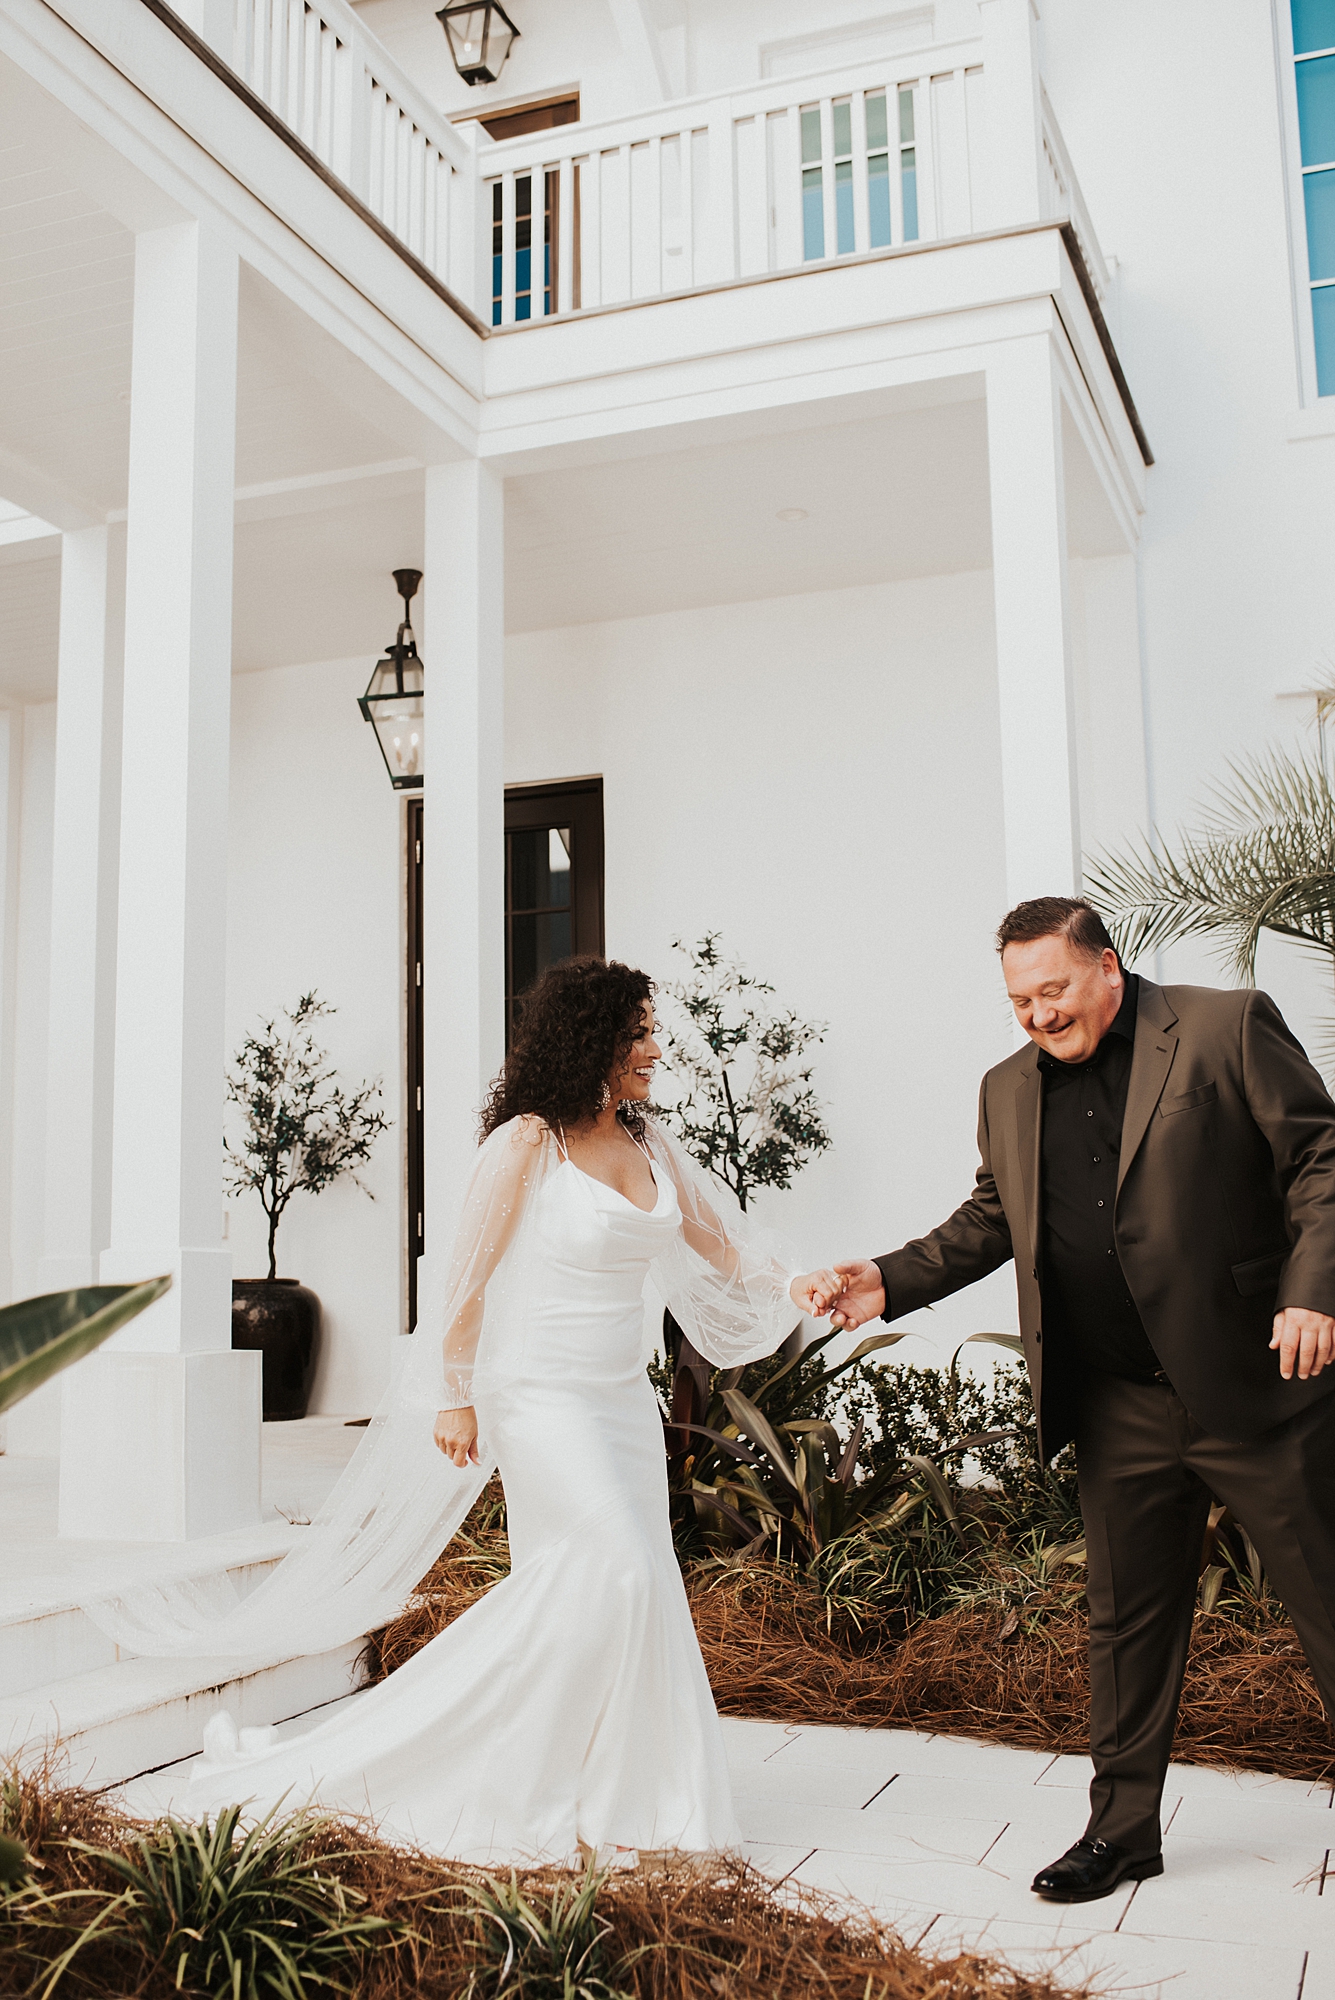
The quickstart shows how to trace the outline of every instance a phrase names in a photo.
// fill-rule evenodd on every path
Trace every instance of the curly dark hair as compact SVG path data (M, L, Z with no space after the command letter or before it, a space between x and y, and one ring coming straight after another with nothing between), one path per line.
M602 1107L604 1083L622 1066L641 1030L643 1006L657 989L645 972L591 955L570 958L548 968L524 996L505 1066L493 1083L483 1109L482 1138L518 1115L538 1114L551 1126L575 1124L596 1115ZM644 1131L644 1112L637 1101L622 1105L620 1118L637 1135Z

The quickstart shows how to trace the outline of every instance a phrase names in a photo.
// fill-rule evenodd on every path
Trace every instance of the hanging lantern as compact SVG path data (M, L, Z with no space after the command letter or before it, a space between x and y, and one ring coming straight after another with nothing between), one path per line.
M455 66L462 79L470 85L495 83L519 32L497 0L476 0L476 4L446 5L436 16L445 31Z
M411 568L393 571L395 585L403 601L403 614L396 640L376 666L359 704L364 719L373 725L393 788L403 790L422 789L424 778L424 664L418 654L410 620L410 603L420 583L422 572Z

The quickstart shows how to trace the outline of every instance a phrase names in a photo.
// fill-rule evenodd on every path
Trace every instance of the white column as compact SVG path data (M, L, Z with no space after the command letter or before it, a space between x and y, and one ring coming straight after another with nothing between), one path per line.
M110 1220L110 1132L114 1030L124 542L122 531L96 527L65 533L62 543L51 910L50 996L46 1094L46 1188L41 1288L50 1291L98 1283L99 1256L107 1244Z
M1038 220L1042 212L1042 147L1040 77L1038 70L1033 0L979 0L984 44L983 78L987 141L987 170L980 180L986 191L985 210L977 226L991 228Z
M230 1258L221 1240L226 870L238 269L235 252L201 224L187 223L139 235L136 248L127 553L110 1246L100 1259L103 1282L129 1282L169 1270L173 1291L66 1378L60 1525L63 1534L180 1540L230 1530L259 1519L259 1355L230 1350Z
M466 1178L475 1155L478 1109L504 1051L503 480L485 465L473 460L427 469L423 617L419 628L426 669L427 765L424 854L423 979L425 1034L423 1110L425 1123L424 1254L419 1270L419 1295L426 1308L438 1296Z
M994 346L987 361L987 413L996 645L1008 907L1033 896L1075 894L1080 877L1076 736L1068 619L1066 527L1061 428L1061 399L1050 340L1046 334Z

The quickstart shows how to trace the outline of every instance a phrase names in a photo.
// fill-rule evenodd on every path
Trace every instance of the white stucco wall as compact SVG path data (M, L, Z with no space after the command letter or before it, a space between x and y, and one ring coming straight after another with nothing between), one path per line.
M668 982L677 974L670 940L720 930L725 945L777 988L777 1003L830 1024L814 1074L836 1144L785 1195L763 1197L757 1209L812 1259L883 1251L943 1218L972 1185L978 1078L1009 1050L1011 1029L989 939L1004 903L990 572L977 572L519 635L508 645L507 780L516 783L602 772L607 826L607 948ZM1004 1275L917 1320L936 1351L979 1327L1014 1325L1014 1287Z
M1328 676L1335 664L1335 566L1330 551L1335 513L1335 425L1315 436L1301 411L1281 128L1282 100L1293 84L1277 60L1273 6L1245 0L1188 0L1169 8L1144 0L1099 8L1078 0L1043 0L1041 32L1045 80L1104 248L1119 260L1115 317L1118 348L1158 462L1149 475L1141 571L1153 814L1166 829L1188 817L1229 762L1275 741L1301 741L1311 706L1277 698ZM1303 1036L1316 1040L1319 1016L1335 1011L1326 970L1280 941L1266 941L1259 970ZM1198 946L1165 954L1166 976L1217 983L1227 976L1216 957Z
M395 1125L379 1142L363 1178L374 1201L345 1179L318 1197L296 1196L279 1230L278 1273L300 1278L320 1295L324 1306L324 1340L311 1407L316 1412L369 1415L386 1384L390 1344L402 1329L400 1230L402 1167L402 805L386 779L374 742L355 705L370 668L361 660L278 669L234 678L226 1046L231 1053L262 1015L274 1015L312 988L340 1011L319 1030L346 1084L383 1076L386 1112ZM265 1275L266 1222L256 1195L228 1203L229 1236L235 1276Z

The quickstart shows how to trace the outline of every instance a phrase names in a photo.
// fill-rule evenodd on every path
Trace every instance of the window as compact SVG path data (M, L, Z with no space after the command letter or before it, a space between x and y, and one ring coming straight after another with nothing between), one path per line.
M594 778L568 783L507 789L505 806L505 998L507 1043L521 996L547 966L573 954L603 953L603 829L602 780ZM406 1150L405 1229L407 1325L411 1332L417 1319L417 1260L424 1252L423 987L423 799L409 799L406 816Z
M514 317L517 322L551 314L555 310L557 245L559 234L560 173L556 170L515 177L514 258ZM502 324L504 261L503 181L492 183L492 325ZM533 190L535 179L542 190L542 211L536 242L534 233ZM539 252L538 291L534 293L534 249Z
M603 950L603 832L601 779L566 785L513 788L506 795L506 1027L508 1040L524 992L548 966L574 954L599 953Z
M1335 396L1335 0L1291 0L1300 160L1317 396Z
M917 191L914 85L906 85L889 94L881 91L856 99L835 100L828 106L829 157L825 154L826 119L821 105L804 106L800 111L803 260L812 261L826 257L825 176L832 174L835 255L845 255L857 249L853 182L857 168L854 140L855 120L864 120L869 248L886 247L896 240L891 187L892 171L898 178L899 242L917 241L919 232ZM898 131L893 149L889 137L888 95L895 99Z

